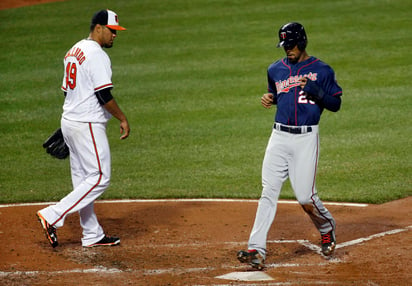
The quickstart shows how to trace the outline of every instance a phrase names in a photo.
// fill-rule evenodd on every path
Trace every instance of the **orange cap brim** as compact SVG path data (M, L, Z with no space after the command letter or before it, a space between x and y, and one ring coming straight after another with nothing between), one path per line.
M125 30L127 29L123 27L118 25L106 25L106 27L107 27L114 30Z

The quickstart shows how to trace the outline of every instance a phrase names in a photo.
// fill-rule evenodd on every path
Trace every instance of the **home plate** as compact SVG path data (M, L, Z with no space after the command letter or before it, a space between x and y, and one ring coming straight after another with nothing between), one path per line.
M234 272L219 276L218 276L214 278L230 280L245 281L265 281L274 280L272 277L265 273L260 271L250 271L246 272Z

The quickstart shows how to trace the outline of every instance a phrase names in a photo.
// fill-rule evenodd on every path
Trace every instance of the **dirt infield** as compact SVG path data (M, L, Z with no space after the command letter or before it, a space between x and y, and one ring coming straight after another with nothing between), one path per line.
M281 203L273 226L269 234L267 268L264 272L274 280L262 282L257 279L249 281L230 280L215 278L230 273L242 273L253 274L249 266L240 264L236 258L236 251L245 248L257 206L257 201L165 201L97 203L95 208L102 225L109 234L121 236L121 245L107 248L82 249L80 242L81 232L78 215L69 216L64 227L58 230L59 246L53 250L47 242L35 214L43 205L0 207L0 236L3 243L0 252L0 285L219 285L410 285L412 278L412 232L410 207L412 203L412 197L380 205L370 205L366 207L327 205L337 221L337 234L338 246L334 256L328 260L318 252L319 234L299 205L290 203Z
M31 5L44 4L42 3L54 2L65 1L63 0L1 0L0 3L0 10L15 8Z

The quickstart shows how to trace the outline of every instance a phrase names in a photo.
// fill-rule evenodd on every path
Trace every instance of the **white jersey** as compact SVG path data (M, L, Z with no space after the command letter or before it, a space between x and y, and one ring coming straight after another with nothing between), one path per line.
M113 86L111 79L112 74L110 58L102 48L96 41L86 39L78 42L67 52L64 61L64 65L65 71L62 86L62 90L67 93L63 107L63 118L68 120L82 122L105 123L111 118L111 114L98 102L95 92Z

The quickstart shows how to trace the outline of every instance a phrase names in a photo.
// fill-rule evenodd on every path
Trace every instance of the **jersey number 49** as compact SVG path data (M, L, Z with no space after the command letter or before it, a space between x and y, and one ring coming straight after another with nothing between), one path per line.
M69 62L66 67L66 88L69 88L73 90L76 86L77 68L76 64L75 63L71 63Z

